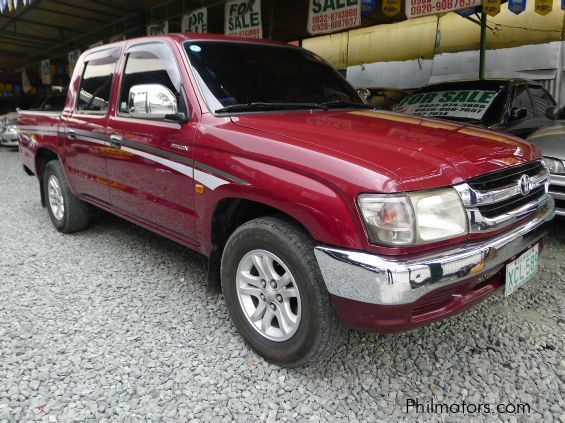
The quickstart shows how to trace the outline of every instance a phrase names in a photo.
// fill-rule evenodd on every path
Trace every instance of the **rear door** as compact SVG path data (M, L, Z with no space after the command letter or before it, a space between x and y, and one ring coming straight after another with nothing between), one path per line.
M107 157L108 176L111 181L110 190L112 204L129 215L150 225L184 238L194 239L195 229L193 150L193 140L196 129L196 122L192 121L182 124L169 120L135 116L133 105L129 100L130 91L135 90L139 93L139 87L148 85L164 87L176 97L176 109L189 117L187 101L182 86L182 78L172 46L164 41L147 41L131 45L126 51L116 107L116 112L111 114L109 126L114 152Z
M87 197L95 202L109 203L108 180L106 166L106 160L110 145L108 141L107 126L110 97L114 76L122 47L114 47L108 49L100 50L88 55L85 59L80 75L69 89L69 95L72 99L72 108L66 109L62 116L62 122L60 136L63 141L65 153L65 165L69 179L76 194Z

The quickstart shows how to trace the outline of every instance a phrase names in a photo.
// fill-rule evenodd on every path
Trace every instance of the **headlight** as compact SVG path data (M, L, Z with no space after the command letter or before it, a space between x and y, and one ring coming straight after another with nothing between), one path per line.
M558 159L547 157L543 157L544 162L548 168L550 173L553 174L565 174L565 167L562 161Z
M398 246L419 245L467 234L467 221L466 214L459 196L453 188L444 188L434 190L423 191L397 195L366 194L359 196L358 202L370 239L372 243L390 246Z
M6 127L5 133L6 132L17 133L18 131L18 130L17 126L13 125Z

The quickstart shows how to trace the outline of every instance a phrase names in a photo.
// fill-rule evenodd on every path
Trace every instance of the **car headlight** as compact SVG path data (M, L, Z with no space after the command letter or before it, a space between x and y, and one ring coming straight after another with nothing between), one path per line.
M551 174L565 174L565 168L564 164L561 160L549 157L543 157L543 160L548 169Z
M13 125L11 125L6 128L5 132L16 133L17 135L18 130L17 126Z
M389 246L404 246L425 244L459 236L467 233L467 221L466 214L458 193L453 188L443 188L396 195L364 194L358 197L359 205L371 243Z

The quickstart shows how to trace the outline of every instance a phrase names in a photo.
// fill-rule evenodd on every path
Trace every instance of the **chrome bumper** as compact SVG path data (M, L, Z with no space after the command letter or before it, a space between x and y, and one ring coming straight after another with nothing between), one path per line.
M490 240L471 243L440 254L424 255L406 260L390 257L383 257L363 252L321 246L315 247L315 254L328 290L330 294L366 303L382 305L395 305L411 303L433 290L474 277L486 280L499 271L508 261L524 251L544 236L547 229L547 224L555 216L554 200L547 194L544 203L536 213L524 224L504 234Z
M558 175L552 174L550 179L549 194L556 200L565 201L565 191L562 190L558 191L556 187L565 188L565 175ZM561 216L565 216L565 208L560 207L556 207L556 215Z

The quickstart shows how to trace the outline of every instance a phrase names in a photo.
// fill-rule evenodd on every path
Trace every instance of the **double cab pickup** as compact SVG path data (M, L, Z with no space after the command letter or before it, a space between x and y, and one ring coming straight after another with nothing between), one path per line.
M281 43L204 34L173 34L128 40L98 47L83 53L74 69L63 113L21 112L18 118L19 144L25 170L39 179L41 199L56 229L66 234L86 229L93 205L180 243L209 257L208 278L210 287L222 290L232 322L249 345L267 360L288 367L319 360L335 346L344 326L385 333L403 331L454 315L478 303L504 286L507 296L535 274L546 228L554 213L554 202L548 194L548 171L537 148L518 138L469 125L375 110L364 104L350 85L315 53Z

